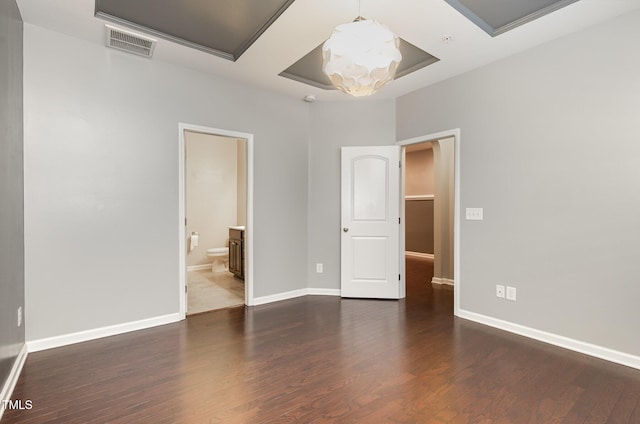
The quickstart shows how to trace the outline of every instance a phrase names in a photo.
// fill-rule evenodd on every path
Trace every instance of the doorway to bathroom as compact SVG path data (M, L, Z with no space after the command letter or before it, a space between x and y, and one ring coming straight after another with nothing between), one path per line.
M251 256L251 208L252 174L251 169L252 135L202 127L180 124L181 179L180 188L181 226L181 312L183 316L250 304L252 289Z

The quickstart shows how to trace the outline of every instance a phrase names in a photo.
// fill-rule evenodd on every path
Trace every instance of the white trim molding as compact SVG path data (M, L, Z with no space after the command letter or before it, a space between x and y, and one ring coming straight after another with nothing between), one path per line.
M308 288L279 293L272 295L265 296L259 297L254 297L253 302L253 306L256 306L275 302L304 296L308 295Z
M28 352L35 352L101 338L144 329L176 322L182 319L180 313L175 313L147 319L104 327L42 339L27 341L27 346Z
M180 313L175 313L147 319L104 327L36 340L27 341L25 347L25 352L35 352L111 336L177 322L183 319ZM340 289L308 288L295 290L262 297L254 298L254 305L260 305L309 295L340 296L341 292Z
M341 296L341 290L339 289L314 288L309 288L308 291L308 295L332 296Z
M335 296L341 296L341 289L308 288L301 289L259 297L255 297L254 300L253 306L261 305L295 298L310 295Z
M456 315L462 318L506 331L563 348L619 364L640 370L640 357L578 340L513 323L480 314L459 309Z
M434 284L439 285L443 285L454 286L454 280L450 279L437 277L433 277L431 283Z
M0 394L0 400L10 400L22 370L28 354L27 344L23 344L16 358L5 383ZM0 405L0 419L1 421L4 411L3 405Z
M434 254L430 253L426 253L410 251L405 251L405 256L413 257L417 258L434 259Z

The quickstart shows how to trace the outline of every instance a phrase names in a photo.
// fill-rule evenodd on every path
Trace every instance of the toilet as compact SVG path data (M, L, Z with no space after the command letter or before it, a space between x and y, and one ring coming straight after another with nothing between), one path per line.
M220 247L218 248L213 248L207 249L207 256L213 258L213 261L211 271L214 272L223 272L228 271L228 261L229 247Z

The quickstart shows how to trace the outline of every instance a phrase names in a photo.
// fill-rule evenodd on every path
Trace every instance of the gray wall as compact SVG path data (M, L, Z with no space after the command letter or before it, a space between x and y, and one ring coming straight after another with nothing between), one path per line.
M25 198L26 300L29 310L26 340L33 340L149 318L178 312L178 122L255 134L254 238L255 242L255 297L306 288L307 240L307 206L308 108L304 102L278 96L255 88L154 60L144 59L27 24L25 28Z
M24 304L24 244L23 201L23 133L22 64L23 26L18 8L14 0L2 0L0 4L0 173L0 258L0 389L4 385L19 351L25 341L24 326L17 327L17 309Z
M361 99L342 102L314 103L310 107L309 154L309 226L308 231L309 246L308 285L312 288L340 289L340 146L375 145L391 145L395 143L395 102L391 100L365 100ZM318 274L315 270L315 263L324 263L324 273Z
M510 58L410 94L398 99L398 140L460 127L461 131L461 207L484 207L484 221L461 222L461 308L470 311L640 356L638 339L640 254L640 60L637 43L640 38L640 13L634 13L565 37ZM495 298L495 284L513 285L519 290L517 303Z

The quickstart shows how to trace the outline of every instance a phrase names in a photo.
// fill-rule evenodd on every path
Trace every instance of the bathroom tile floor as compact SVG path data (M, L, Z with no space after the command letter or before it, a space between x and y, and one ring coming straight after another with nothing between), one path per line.
M192 314L230 307L244 305L244 282L236 278L229 272L212 272L209 270L198 270L187 272L188 296L187 314Z

